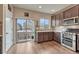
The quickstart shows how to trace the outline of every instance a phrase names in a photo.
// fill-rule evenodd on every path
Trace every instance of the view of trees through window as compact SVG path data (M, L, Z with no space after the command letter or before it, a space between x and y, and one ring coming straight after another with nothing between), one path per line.
M33 30L34 26L34 24L33 20L26 20L22 18L18 18L17 21L17 31L24 31L29 30ZM48 29L49 27L49 20L44 18L41 18L39 21L40 30L41 29Z
M17 31L24 31L29 30L33 30L34 26L34 22L31 20L26 20L22 18L18 18L17 21Z
M21 31L26 29L25 28L26 20L24 19L21 18L17 19L17 31Z
M49 27L49 20L47 19L42 18L42 20L41 18L39 22L40 28L44 29L48 29Z

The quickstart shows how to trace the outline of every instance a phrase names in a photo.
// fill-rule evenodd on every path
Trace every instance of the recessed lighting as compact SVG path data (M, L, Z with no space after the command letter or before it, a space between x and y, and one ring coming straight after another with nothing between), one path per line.
M51 10L53 12L56 10Z
M42 6L38 6L38 8L42 8Z

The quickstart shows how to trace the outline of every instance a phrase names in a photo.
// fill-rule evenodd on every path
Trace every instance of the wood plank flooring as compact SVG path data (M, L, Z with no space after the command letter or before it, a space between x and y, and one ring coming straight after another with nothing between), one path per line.
M45 42L41 43L37 43L32 41L29 42L19 43L13 46L8 53L13 54L76 54L76 52L69 50L71 49L66 48L54 41Z

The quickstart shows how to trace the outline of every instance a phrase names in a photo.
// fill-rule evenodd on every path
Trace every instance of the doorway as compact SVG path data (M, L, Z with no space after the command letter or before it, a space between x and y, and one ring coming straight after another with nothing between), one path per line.
M34 21L30 19L19 18L18 17L16 21L17 27L17 34L16 32L17 36L16 42L20 42L33 41L35 38L35 26Z
M6 17L6 22L5 20L6 24L5 23L6 26L5 34L6 36L6 51L8 51L13 44L13 24L12 17L10 15Z

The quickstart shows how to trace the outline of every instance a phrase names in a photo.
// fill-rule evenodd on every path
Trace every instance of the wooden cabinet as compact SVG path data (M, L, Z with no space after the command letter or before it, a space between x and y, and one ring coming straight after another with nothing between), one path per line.
M79 5L77 5L63 12L64 14L64 19L74 17L79 16L78 14L79 10L78 12L79 8Z
M61 33L59 31L57 34L58 39L58 43L61 43Z
M78 5L71 8L71 17L75 17L78 16L78 10L79 6Z
M59 26L60 24L60 16L61 15L57 14L55 19L56 21L56 26Z
M38 36L37 40L38 38L37 42L40 42L51 41L53 40L59 43L61 43L61 33L59 32L38 32Z
M61 33L59 32L54 32L54 39L56 42L61 43Z
M51 25L54 26L59 26L63 25L64 20L63 19L63 12L52 16L51 19L51 23L52 21Z
M64 19L72 17L71 16L71 9L67 9L69 10L64 11Z
M54 34L53 36L53 32L50 32L48 33L49 37L48 35L49 40L53 40Z
M60 13L54 15L53 13L53 16L51 18L52 22L51 20L52 23L50 24L53 26L59 26L63 25L64 21L64 19L75 17L79 16L79 5L75 5L77 6L74 6Z
M57 26L56 25L55 15L54 15L52 16L51 17L51 27Z
M37 37L38 40L36 41L41 42L43 42L43 32L38 32L37 36L38 34L38 39Z
M44 36L43 40L46 41L48 41L49 40L48 35L49 37L48 32L44 32L44 33L43 37Z
M39 37L34 41L40 42L43 42L53 40L53 32L38 32L37 36Z
M62 11L59 15L59 24L62 25L63 25L64 22L63 17L63 13Z

